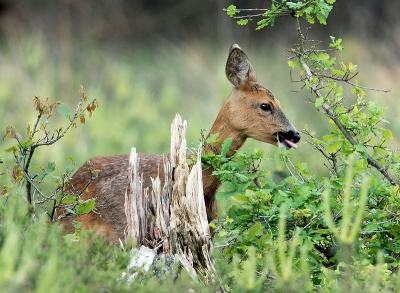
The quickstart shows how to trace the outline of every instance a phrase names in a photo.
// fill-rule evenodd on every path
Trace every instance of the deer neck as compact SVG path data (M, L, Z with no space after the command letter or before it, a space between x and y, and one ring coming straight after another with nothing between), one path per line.
M222 144L228 138L232 139L232 144L227 156L232 156L245 142L247 137L239 130L234 127L231 122L232 117L234 119L230 113L230 100L229 98L224 104L219 113L207 137L207 138L214 134L218 134L218 143L210 144L205 144L205 152L213 151L214 153L219 154L221 150Z
M207 143L205 146L205 152L213 151L214 153L219 154L220 153L222 144L225 139L230 138L232 139L232 144L227 156L232 156L244 143L246 139L245 135L241 134L241 132L233 127L231 122L229 108L229 98L223 106L220 111L207 137L207 138L214 134L218 134L218 143L208 145ZM205 198L209 199L214 197L217 190L221 184L217 177L212 175L213 169L212 167L205 167L203 170L203 181Z

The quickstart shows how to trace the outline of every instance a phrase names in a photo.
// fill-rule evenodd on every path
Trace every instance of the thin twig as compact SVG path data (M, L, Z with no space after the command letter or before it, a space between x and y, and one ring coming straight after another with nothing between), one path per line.
M333 76L334 75L319 75L322 77L330 79L337 81L342 81L347 83L355 87L357 87L365 90L382 92L387 93L388 93L392 92L392 88L388 90L375 88L359 85L350 81L352 79L358 74L358 72L352 76L351 77L346 79Z
M59 134L53 139L50 140L42 143L37 144L33 144L35 148L39 146L46 145L51 145L53 144L62 138L72 126L74 123L74 122L80 113L79 112L81 106L83 102L84 96L85 96L84 92L82 92L75 112L73 117L71 119L70 117L70 122L66 128Z
M40 191L39 187L36 186L32 180L32 178L30 176L22 166L18 160L15 160L17 164L24 174L26 178L28 181L40 195L46 198L46 196ZM32 204L31 203L31 201L30 203L28 199L28 203ZM32 198L30 197L29 197L30 199Z
M291 175L293 177L298 181L301 183L304 183L305 181L305 180L301 174L299 173L294 165L288 157L285 157L283 160L284 163L287 169ZM295 176L288 164L289 162L291 166L295 171L296 172L297 176ZM283 146L279 143L279 148L281 149L285 146ZM277 141L279 142L279 140Z

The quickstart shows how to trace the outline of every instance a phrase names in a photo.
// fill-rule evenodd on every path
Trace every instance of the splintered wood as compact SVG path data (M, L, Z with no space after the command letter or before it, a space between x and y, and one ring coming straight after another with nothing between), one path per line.
M171 255L194 277L198 274L212 278L214 267L209 255L211 247L211 239L208 224L204 199L202 179L201 145L198 149L197 162L189 167L186 161L186 121L182 121L180 116L177 114L171 126L171 154L164 157L164 172L165 176L163 187L161 178L152 178L152 191L150 195L148 190L143 190L142 186L143 178L147 174L141 174L139 169L140 161L135 148L131 150L129 169L129 176L130 184L125 195L125 210L127 221L126 237L133 240L139 247L143 245L157 251L158 256L165 254Z

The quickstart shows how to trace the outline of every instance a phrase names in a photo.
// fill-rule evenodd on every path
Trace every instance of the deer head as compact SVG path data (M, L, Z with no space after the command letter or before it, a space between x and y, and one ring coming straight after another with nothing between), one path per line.
M225 70L228 80L233 84L234 88L223 106L210 132L211 133L219 133L219 138L222 140L229 137L233 139L231 154L242 145L247 138L252 138L257 140L275 145L282 145L288 148L297 148L296 144L301 138L300 134L288 119L282 110L279 102L268 89L259 84L254 69L247 56L236 43L230 47L229 54Z

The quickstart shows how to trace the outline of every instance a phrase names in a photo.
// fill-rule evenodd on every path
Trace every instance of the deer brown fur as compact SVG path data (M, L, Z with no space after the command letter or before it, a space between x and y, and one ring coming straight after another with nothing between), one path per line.
M234 86L232 91L222 107L210 131L209 135L218 133L220 142L227 138L232 138L232 145L228 155L233 155L249 137L257 140L275 145L282 144L288 148L292 147L297 148L296 144L300 139L300 135L284 114L278 101L269 90L258 83L254 69L246 55L237 44L233 44L230 49L225 71L228 79ZM84 229L94 229L96 234L103 235L110 241L116 241L125 239L124 233L127 223L124 210L124 197L126 189L129 185L128 174L129 154L93 158L79 168L69 182L65 192L77 195L81 194L82 199L96 198L96 206L94 212L77 217L73 215L69 215L61 220L67 232L73 232L73 221L81 221ZM139 172L143 174L143 187L151 187L151 178L159 176L162 181L164 177L163 160L163 155L145 154L139 154L140 161ZM203 179L204 195L207 213L209 220L215 219L217 215L217 206L215 195L221 183L212 174L213 170L209 168L203 171ZM206 146L206 150L219 151L220 145L216 144L212 146ZM58 211L59 216L64 211Z

